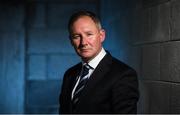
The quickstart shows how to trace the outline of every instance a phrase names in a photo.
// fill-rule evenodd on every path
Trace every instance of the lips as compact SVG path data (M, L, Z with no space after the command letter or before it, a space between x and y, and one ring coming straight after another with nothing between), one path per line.
M85 52L89 50L90 49L80 49L81 52Z

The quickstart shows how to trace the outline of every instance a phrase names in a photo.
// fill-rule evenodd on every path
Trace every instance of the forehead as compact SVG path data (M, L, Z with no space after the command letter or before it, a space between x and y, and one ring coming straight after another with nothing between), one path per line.
M93 32L91 31L95 32L98 31L98 27L91 17L87 16L83 16L79 17L76 21L75 20L71 28L71 30L70 34L73 34L81 32L91 32L89 31Z

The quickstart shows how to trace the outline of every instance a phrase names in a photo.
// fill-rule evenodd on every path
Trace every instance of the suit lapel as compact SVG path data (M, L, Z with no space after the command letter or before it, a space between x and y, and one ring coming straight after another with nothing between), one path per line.
M68 103L69 103L69 111L71 111L72 112L71 94L72 94L72 91L74 87L77 80L77 78L80 73L81 70L82 64L80 63L75 67L74 70L72 70L69 76L70 76L70 85L69 84L70 88L69 88L70 89L68 93L69 99L68 100L70 101ZM68 89L68 88L67 89Z
M110 54L108 52L105 56L100 62L90 77L88 81L88 82L84 88L82 94L83 92L82 98L81 96L81 100L80 102L84 100L86 100L86 95L90 94L88 93L92 91L93 91L94 88L98 83L106 74L109 70L110 68L109 69L111 62L112 64L112 58Z
M71 71L74 73L71 73L71 85L69 86L73 86L71 88L71 93L76 83L77 79L80 74L82 66L82 64L80 62L77 67L76 69L75 67L75 71Z

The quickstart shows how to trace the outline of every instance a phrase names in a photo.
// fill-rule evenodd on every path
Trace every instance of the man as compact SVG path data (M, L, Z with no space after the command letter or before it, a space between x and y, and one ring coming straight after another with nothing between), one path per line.
M62 113L123 113L137 113L137 102L139 97L138 88L138 82L136 72L131 68L125 64L111 56L111 54L102 47L102 44L105 39L105 30L102 28L99 20L94 13L87 11L79 11L72 15L69 21L68 27L70 35L70 40L76 52L81 58L82 62L78 64L67 70L64 76L60 98L60 108L59 112Z

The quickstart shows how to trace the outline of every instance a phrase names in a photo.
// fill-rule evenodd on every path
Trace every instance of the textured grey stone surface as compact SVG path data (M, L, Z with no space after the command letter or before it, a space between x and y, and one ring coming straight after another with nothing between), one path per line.
M136 38L133 41L134 44L139 44L150 43L161 42L170 40L171 30L171 23L170 25L171 17L171 6L169 2L166 2L159 5L157 5L150 7L142 9L141 9L134 11L133 17L134 19L132 33L132 38Z
M179 40L180 36L179 31L180 30L179 25L179 8L180 4L179 0L143 0L143 6L139 13L140 14L142 15L142 23L139 26L143 25L139 32L142 33L143 36L135 42L134 43L138 47L142 47L142 63L141 61L142 69L142 78L145 78L140 80L140 92L141 96L140 100L138 104L138 109L139 113L161 113L159 114L168 113L179 113L180 109L179 102L179 88L180 76L179 78L180 72L180 60L179 62L180 56L180 44ZM143 13L141 14L141 12L145 12Z
M152 34L151 33L151 26L152 28L151 21L151 10L149 9L144 9L142 12L142 20L139 26L141 27L139 31L140 31L140 36L137 40L136 43L144 43L149 41L153 38L151 38Z
M170 101L171 99L170 104L170 112L174 114L179 114L180 112L180 97L179 99L180 95L180 84L178 83L172 83L172 85L170 95L171 93Z
M175 40L179 40L180 38L180 20L179 22L180 16L180 1L178 0L171 0L171 2L172 6L171 4L172 10L172 23L171 21L172 27L172 39Z
M138 113L141 113L139 114L144 113L142 114L149 113L150 112L149 107L150 109L150 105L149 102L150 104L149 100L150 96L148 88L149 88L146 82L142 80L139 80L139 88L140 92L138 93L140 93L140 97L137 106L138 104Z
M171 30L170 26L171 28L170 23L170 15L171 17L170 13L171 9L170 4L171 3L167 2L165 3L164 3L154 7L152 7L152 11L150 12L152 12L151 31L152 36L150 41L160 41L158 42L166 41L170 40L170 28Z
M145 8L145 10L142 10L138 8L137 8L135 9L134 9L131 17L132 19L131 23L130 38L132 44L136 44L140 42L140 38L142 38L142 29L144 25L142 25L143 19L143 15L144 13L142 12L147 12Z
M140 63L141 63L142 52L141 47L132 46L128 46L130 47L124 52L127 52L123 55L125 55L124 59L125 57L125 62L134 69L135 69L138 75L138 78L141 79L142 79L141 71L141 67Z
M162 113L170 113L170 107L169 109L170 101L170 92L171 84L169 83L158 81L140 81L140 95L141 97L139 101L139 113L157 113L155 114Z
M161 68L161 80L169 81L174 82L180 82L180 55L179 51L180 53L180 43L179 41L175 41L173 42L165 43L161 45L161 66L160 64Z
M160 80L160 45L158 44L154 44L150 45L144 45L142 48L142 79L151 80Z
M150 107L150 112L148 113L168 113L170 112L169 108L170 100L170 86L172 86L168 83L165 83L160 81L160 82L149 83L149 92L150 90L149 94L150 98L149 97Z
M156 6L160 4L162 4L169 1L170 0L142 0L143 2L143 6L145 7L149 7Z

